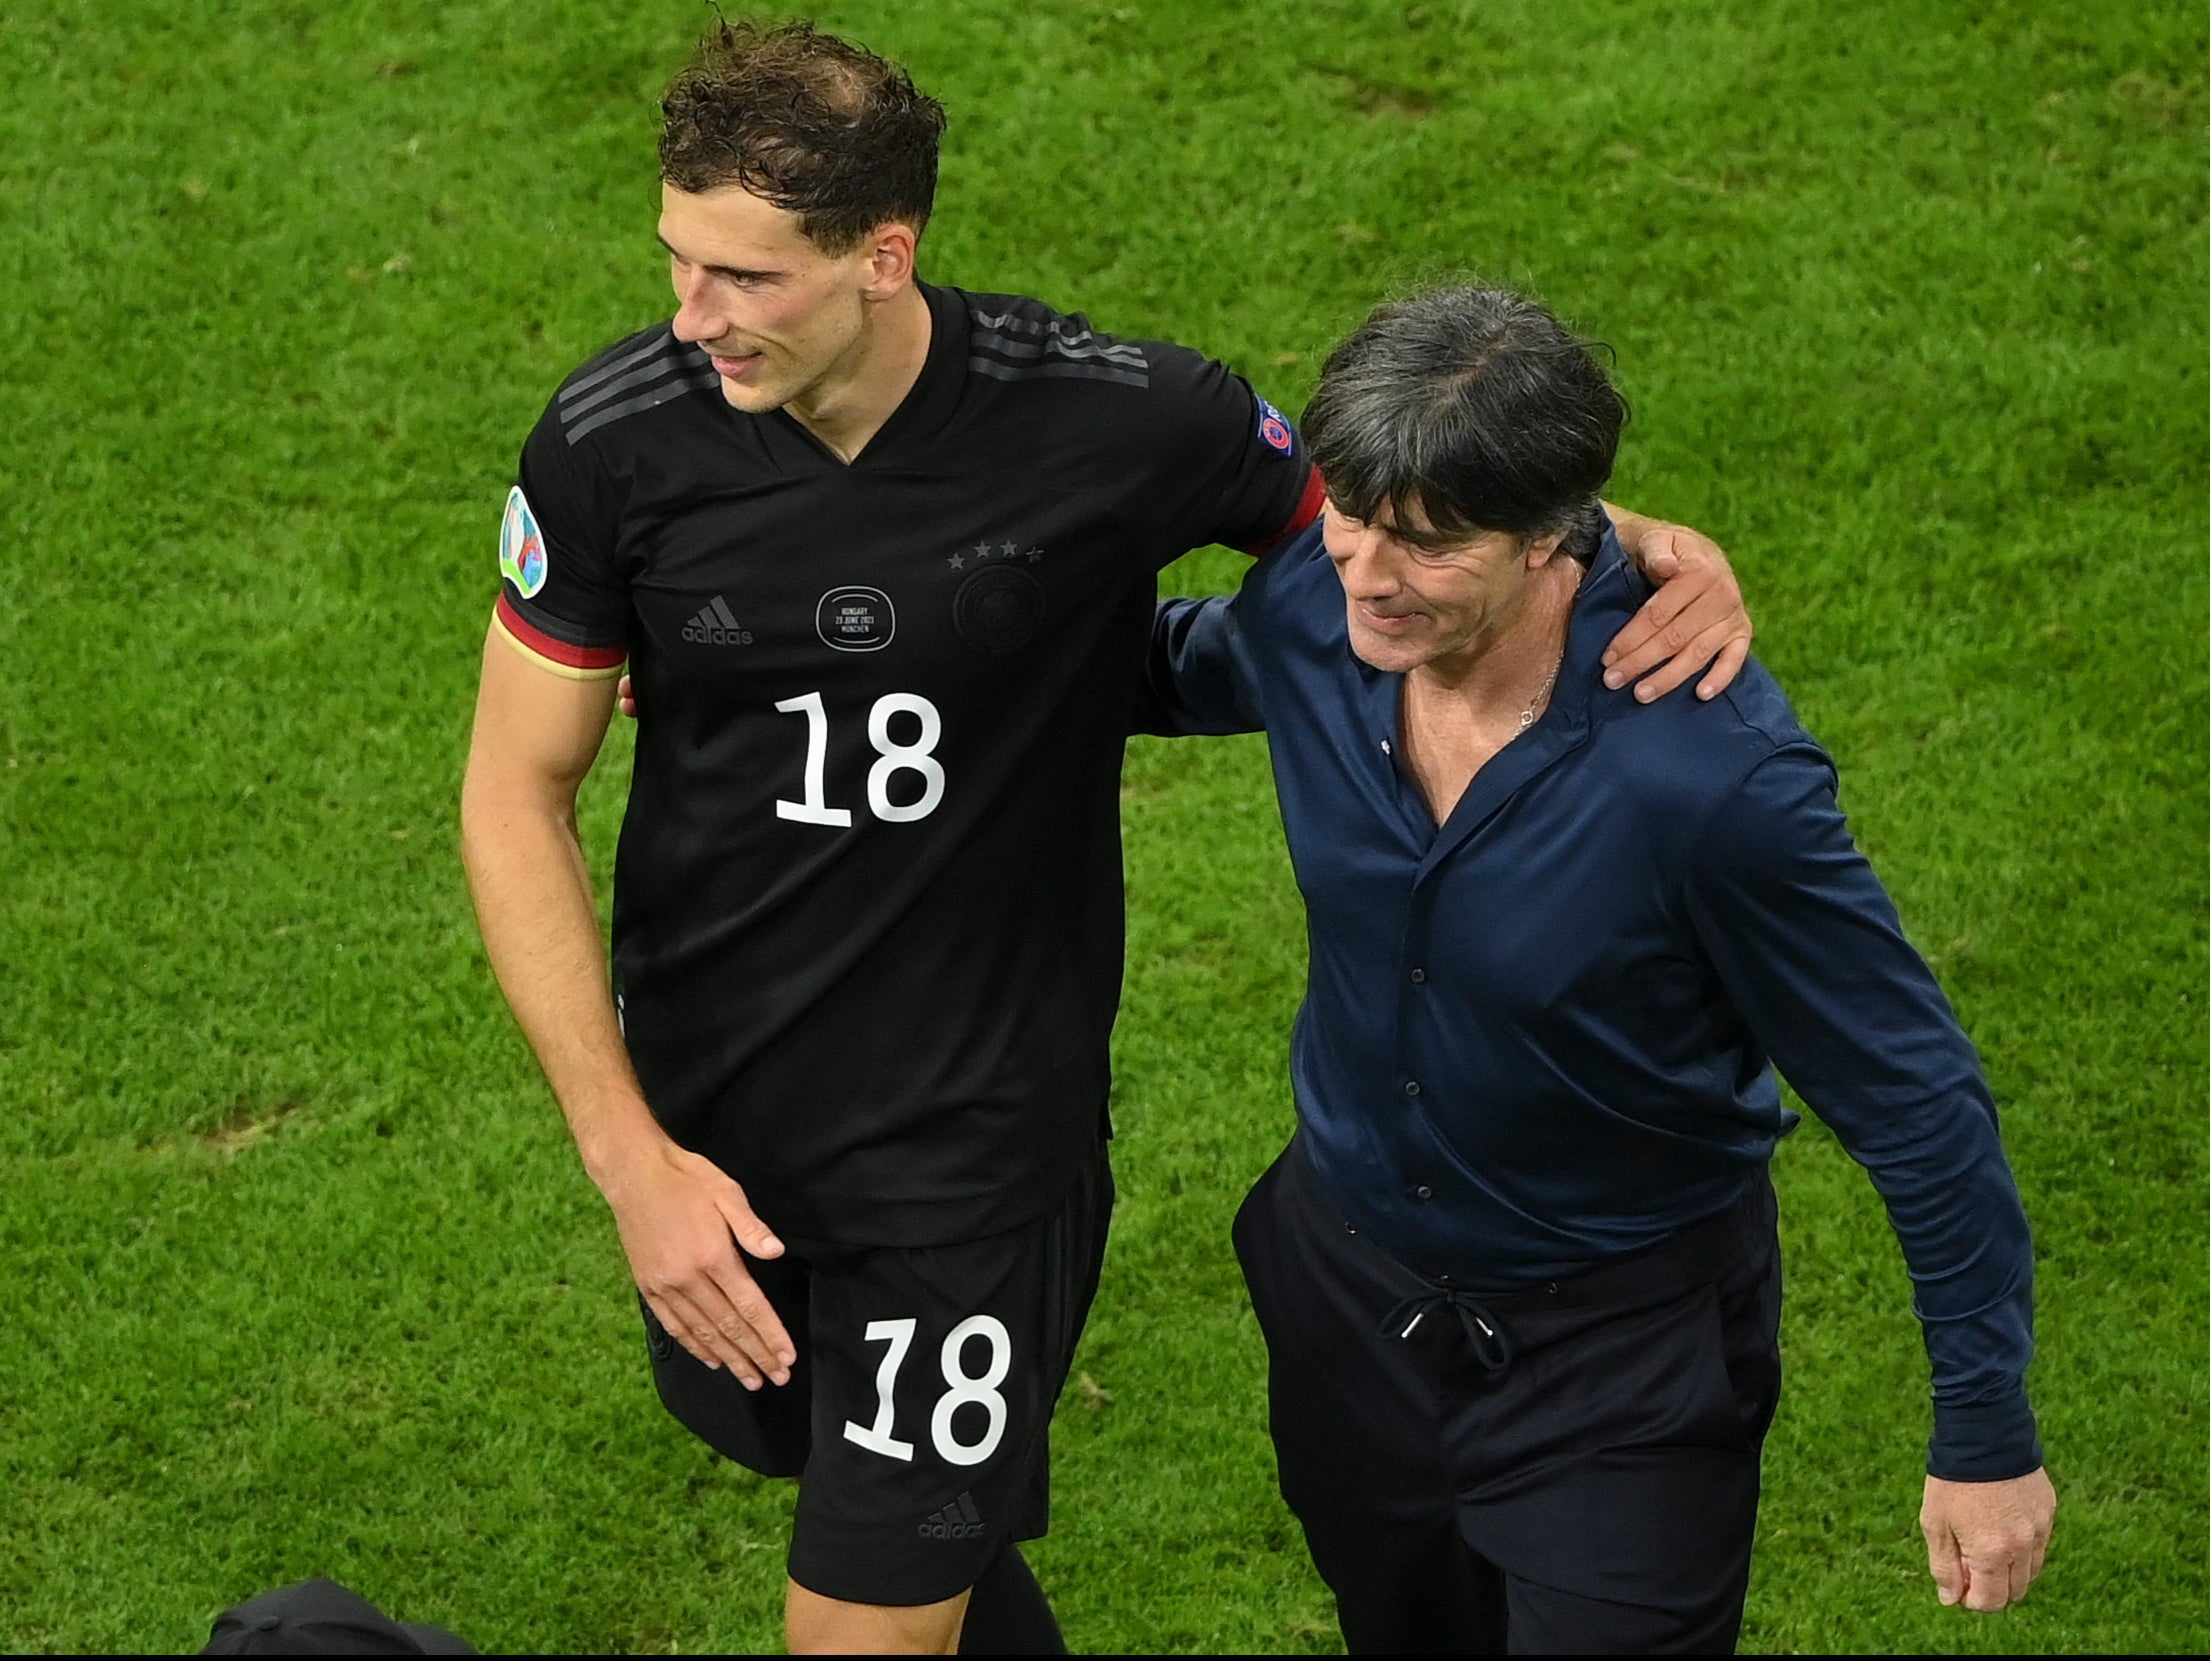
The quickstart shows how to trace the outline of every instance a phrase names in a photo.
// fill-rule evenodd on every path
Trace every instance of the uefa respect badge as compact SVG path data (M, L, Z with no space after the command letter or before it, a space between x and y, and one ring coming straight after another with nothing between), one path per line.
M548 562L543 538L533 513L520 486L512 488L506 504L500 535L499 564L502 576L512 583L523 598L532 598L543 588L548 574Z

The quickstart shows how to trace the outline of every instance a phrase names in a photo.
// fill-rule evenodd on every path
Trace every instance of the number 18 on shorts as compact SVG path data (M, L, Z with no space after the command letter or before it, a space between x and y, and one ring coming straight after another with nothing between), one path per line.
M960 1322L945 1339L938 1359L945 1389L928 1416L930 1442L936 1455L950 1465L969 1466L986 1462L1003 1442L1009 1408L1000 1389L1012 1368L1012 1340L1004 1323L993 1315L976 1314ZM897 1400L896 1388L918 1325L917 1317L868 1322L865 1339L887 1346L876 1376L876 1413L869 1425L847 1419L843 1427L844 1438L860 1447L890 1458L911 1462L915 1455L914 1444L895 1435ZM981 1435L971 1442L962 1440L956 1424L962 1407L980 1409ZM983 1372L972 1377L965 1371L968 1341L980 1341L989 1353Z
M719 1451L765 1474L802 1476L789 1565L792 1579L820 1595L862 1603L907 1605L939 1601L968 1588L1005 1545L1042 1535L1048 1518L1048 1427L1097 1278L1112 1189L1101 1160L1057 1210L1027 1225L976 1242L925 1248L815 1248L753 1267L799 1346L800 1361L789 1386L747 1392L654 1331L653 1360L662 1398L677 1417Z

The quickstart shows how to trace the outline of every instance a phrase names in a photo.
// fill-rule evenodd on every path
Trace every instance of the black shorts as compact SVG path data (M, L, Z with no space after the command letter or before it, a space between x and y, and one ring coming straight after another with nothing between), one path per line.
M1048 1428L1099 1278L1114 1190L1103 1147L1059 1206L1031 1223L975 1242L928 1248L841 1247L788 1241L784 1257L748 1264L791 1334L798 1355L789 1384L748 1392L728 1373L699 1363L644 1310L651 1361L661 1400L676 1418L722 1455L764 1475L802 1477L789 1560L789 1577L819 1596L899 1607L943 1601L969 1588L1005 1544L1043 1535L1048 1523Z

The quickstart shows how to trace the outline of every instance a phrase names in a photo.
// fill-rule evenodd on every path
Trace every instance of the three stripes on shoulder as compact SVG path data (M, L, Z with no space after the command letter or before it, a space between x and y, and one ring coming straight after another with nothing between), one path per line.
M565 440L571 446L602 426L655 407L674 398L718 384L719 378L704 350L679 341L665 327L640 344L618 354L601 366L577 377L559 390L556 401Z
M995 314L970 306L973 328L968 365L969 371L1005 381L1041 376L1094 379L1139 387L1149 386L1149 363L1140 347L1100 335L1065 318L1040 319L1010 311Z

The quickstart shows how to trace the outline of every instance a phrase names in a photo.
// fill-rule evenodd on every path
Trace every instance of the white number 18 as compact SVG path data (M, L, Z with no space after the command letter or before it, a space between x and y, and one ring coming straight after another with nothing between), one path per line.
M999 1446L1007 1426L1008 1404L999 1390L1011 1368L1011 1341L1007 1328L996 1317L977 1314L961 1322L947 1335L940 1353L940 1366L947 1388L931 1413L930 1432L935 1452L950 1465L967 1466L984 1463ZM917 1323L914 1318L868 1322L864 1338L889 1345L876 1374L877 1405L874 1420L868 1427L847 1419L842 1429L846 1439L864 1448L907 1463L914 1458L914 1445L893 1436L896 1410L893 1394L896 1378L912 1342ZM954 1435L954 1416L963 1405L981 1406L988 1425L979 1441L964 1444ZM966 1372L965 1349L977 1337L988 1343L990 1354L982 1375Z
M869 713L866 730L877 757L868 774L866 786L869 808L876 818L895 823L924 819L940 805L945 789L945 771L933 754L942 734L941 714L927 698L911 693L888 693L876 700ZM825 772L829 737L827 713L819 691L776 702L777 711L805 715L808 729L802 801L776 800L779 819L846 829L853 823L851 809L828 806L825 797ZM890 800L889 781L902 770L918 774L923 782L920 798L903 806ZM898 743L889 733L892 718L907 714L918 720L919 734L911 744Z

